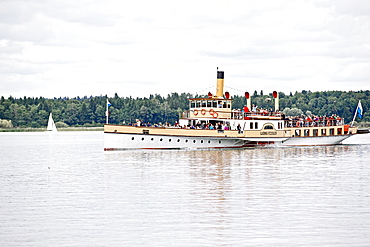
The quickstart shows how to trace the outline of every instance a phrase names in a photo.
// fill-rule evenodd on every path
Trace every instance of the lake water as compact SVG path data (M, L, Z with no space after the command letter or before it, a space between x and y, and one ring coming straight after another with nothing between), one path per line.
M358 135L347 140L345 145L325 147L304 147L215 150L172 150L168 151L148 150L103 152L103 132L60 132L53 134L41 133L0 133L0 246L370 246L370 134Z

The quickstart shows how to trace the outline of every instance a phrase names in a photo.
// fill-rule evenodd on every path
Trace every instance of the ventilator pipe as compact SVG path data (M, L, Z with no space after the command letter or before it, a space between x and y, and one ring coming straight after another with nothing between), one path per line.
M251 98L249 92L245 92L245 96L247 100L247 106L250 112L251 110Z
M278 109L279 111L279 95L277 91L273 91L273 96L275 99L275 113Z

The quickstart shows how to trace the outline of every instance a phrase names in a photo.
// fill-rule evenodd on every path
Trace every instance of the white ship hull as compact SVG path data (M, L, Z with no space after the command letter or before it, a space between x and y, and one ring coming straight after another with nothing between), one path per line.
M327 136L307 137L293 137L288 139L284 142L283 143L284 146L324 146L341 144L342 141L348 138L353 135L338 135L336 136Z
M271 144L278 146L312 146L337 145L357 132L353 129L349 129L347 134L325 135L312 136L314 129L316 134L344 132L343 126L307 128L296 128L284 130L269 129L253 130L246 130L239 132L235 130L214 130L167 128L143 127L112 125L105 125L104 142L104 150L147 149L183 149L216 148L237 148L265 146ZM298 133L303 134L309 131L310 135L306 136L293 136L292 133Z
M239 148L244 146L249 142L245 140L233 138L194 137L179 136L149 135L127 134L105 133L104 150L108 151L113 150L138 149L183 149L190 148L188 149L203 148Z
M104 133L104 150L108 151L115 150L140 149L196 149L219 148L233 148L252 147L263 146L271 144L275 144L285 146L324 146L341 144L342 141L350 137L352 135L332 136L308 137L276 138L230 138L208 137L174 136L154 135L123 134L111 133Z
M148 135L128 134L106 133L104 135L104 150L107 151L133 149L196 149L219 148L236 148L249 147L262 146L270 144L281 144L288 138L233 138L207 137L185 136Z

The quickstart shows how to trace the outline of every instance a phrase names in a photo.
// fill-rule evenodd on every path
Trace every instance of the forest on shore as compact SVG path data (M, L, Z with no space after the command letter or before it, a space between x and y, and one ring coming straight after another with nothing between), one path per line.
M41 97L6 98L0 97L0 128L44 128L47 124L49 114L51 112L58 128L67 127L97 127L101 126L105 123L106 115L107 99L110 103L109 110L109 123L116 124L128 124L133 123L136 119L140 119L144 122L157 123L163 123L167 122L171 124L178 120L182 112L189 109L189 98L207 97L207 95L194 95L187 93L172 93L164 97L158 94L152 95L143 98L121 97L116 93L113 97L101 96L79 97L73 98L63 97L50 99ZM302 90L304 91L287 94L279 92L280 104L280 110L295 112L301 113L305 115L311 114L319 116L326 116L335 114L345 119L346 124L351 122L360 99L364 112L363 119L355 118L359 122L370 122L370 116L366 114L370 103L370 91L332 91L314 92ZM251 96L252 102L260 108L270 109L274 109L274 102L272 94L265 95L261 92L254 91ZM234 94L232 109L241 109L246 103L246 97Z

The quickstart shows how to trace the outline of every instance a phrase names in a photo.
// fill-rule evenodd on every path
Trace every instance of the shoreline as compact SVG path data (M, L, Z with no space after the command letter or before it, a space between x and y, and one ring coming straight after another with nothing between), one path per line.
M0 132L45 132L47 131L46 128L0 128ZM65 128L58 128L58 131L103 131L104 129L104 127L69 127Z

